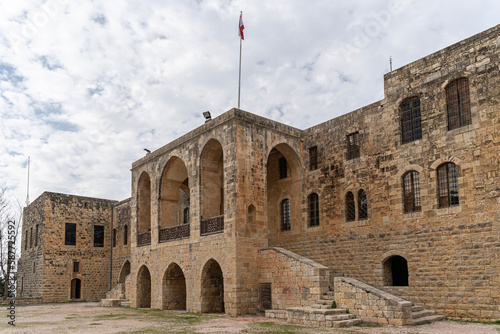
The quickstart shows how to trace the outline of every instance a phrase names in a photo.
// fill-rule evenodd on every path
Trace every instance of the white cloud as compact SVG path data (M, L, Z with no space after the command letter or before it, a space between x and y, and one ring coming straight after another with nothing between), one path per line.
M46 190L116 199L130 197L130 164L144 155L143 148L155 149L203 124L202 111L209 110L216 116L237 105L239 41L237 31L239 12L243 10L245 33L242 62L242 109L301 128L306 128L383 98L383 74L389 70L389 56L394 57L394 69L495 25L500 13L500 6L493 0L468 3L405 0L344 2L287 0L277 1L208 0L192 1L109 1L25 0L0 3L0 142L0 184L23 201L25 197L27 155L32 157L31 199Z

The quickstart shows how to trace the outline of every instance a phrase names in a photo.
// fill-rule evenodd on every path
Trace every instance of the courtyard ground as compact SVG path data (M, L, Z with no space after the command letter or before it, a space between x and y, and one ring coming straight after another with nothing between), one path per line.
M261 316L230 317L222 315L189 313L180 311L166 311L143 309L135 309L119 307L111 308L100 307L98 303L62 303L25 306L16 306L16 311L15 327L8 325L6 306L2 306L0 329L0 333L34 333L38 334L75 333L96 333L100 334L111 333L167 333L184 334L213 333L218 334L231 333L262 334L313 334L317 333L362 334L459 334L464 333L479 334L500 333L500 325L469 323L446 321L430 324L397 328L393 327L366 327L362 326L344 329L321 328L291 325L283 321L271 320Z

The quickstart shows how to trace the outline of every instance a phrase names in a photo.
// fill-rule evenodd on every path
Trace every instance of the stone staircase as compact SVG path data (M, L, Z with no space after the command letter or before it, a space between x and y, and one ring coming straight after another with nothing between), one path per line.
M425 324L433 322L440 321L445 319L445 316L439 315L434 310L430 310L426 309L422 306L419 306L415 305L413 306L412 307L412 325L416 325Z
M106 298L101 300L100 305L101 306L105 307L130 306L130 302L129 301L126 297L126 293L125 284L121 283L120 283L107 293L106 294Z
M334 301L334 292L331 290L326 292L316 303L310 306L290 308L286 310L266 310L265 315L270 318L278 318L285 319L289 322L295 324L300 324L312 326L329 327L339 328L344 327L350 327L360 323L362 319L356 318L355 314L350 314L347 309L339 308L331 308Z

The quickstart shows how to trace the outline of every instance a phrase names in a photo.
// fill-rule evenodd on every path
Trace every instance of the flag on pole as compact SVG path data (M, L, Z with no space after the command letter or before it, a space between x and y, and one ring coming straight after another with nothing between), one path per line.
M244 31L244 26L242 18L242 13L240 13L239 25L239 29L238 34L243 41L244 39L244 34L243 29Z

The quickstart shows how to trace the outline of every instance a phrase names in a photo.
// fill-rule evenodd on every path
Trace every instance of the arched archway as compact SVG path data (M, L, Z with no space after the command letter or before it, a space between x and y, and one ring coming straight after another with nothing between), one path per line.
M407 260L401 256L398 255L387 258L383 263L383 280L385 286L408 286L409 282L408 277L408 267Z
M302 187L301 182L302 177L300 160L294 149L287 144L282 143L277 145L270 151L267 162L267 219L270 236L290 230L294 233L300 232L301 228ZM290 210L286 211L286 217L283 217L282 202L288 198Z
M173 156L168 162L163 172L161 181L160 194L160 228L177 226L183 224L182 214L186 208L189 208L190 204L190 193L188 173L186 166L180 158Z
M75 278L71 280L71 291L70 293L71 299L81 299L81 280L77 278Z
M130 262L127 260L123 265L121 270L120 272L119 279L118 283L125 283L126 278L130 273Z
M137 308L151 308L151 277L149 269L144 265L138 270L137 285Z
M222 215L224 214L224 173L223 150L221 144L216 139L210 139L203 149L201 156L201 214L203 219L206 219Z
M175 263L171 263L168 267L164 275L163 284L163 302L162 309L171 310L186 310L186 283L184 274L180 266Z
M138 234L146 233L151 231L151 183L150 178L147 172L143 172L139 178L138 187L138 197L137 201L138 205Z
M201 279L201 312L206 313L225 313L224 300L224 283L222 270L218 262L213 259L209 259L203 268Z

